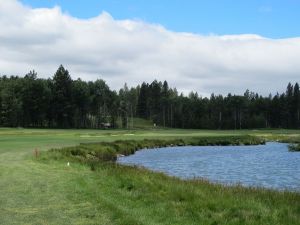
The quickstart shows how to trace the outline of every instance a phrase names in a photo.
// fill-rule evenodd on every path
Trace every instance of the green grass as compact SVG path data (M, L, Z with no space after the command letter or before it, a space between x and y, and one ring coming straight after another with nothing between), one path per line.
M258 136L270 140L276 140L295 141L300 140L300 131L284 130L254 130L232 131L190 130L134 130L130 131L122 130L53 130L19 129L0 129L0 224L111 224L115 225L154 224L299 224L300 218L300 194L259 189L260 190L238 187L227 187L211 184L206 181L184 181L142 169L120 166L110 163L99 163L92 172L91 166L73 161L67 167L67 158L58 160L50 159L34 159L33 152L36 148L42 151L52 148L58 148L77 145L83 143L112 142L118 140L133 140L138 141L146 139L168 140L195 137L220 137L246 135Z

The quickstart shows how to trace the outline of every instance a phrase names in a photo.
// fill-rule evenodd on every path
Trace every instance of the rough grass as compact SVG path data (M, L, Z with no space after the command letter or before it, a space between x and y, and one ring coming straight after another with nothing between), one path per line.
M228 187L212 184L206 181L184 181L138 168L122 166L110 163L98 164L94 171L87 167L72 162L69 168L65 163L60 164L53 161L45 165L53 167L53 162L57 173L65 175L60 178L55 176L50 178L55 184L49 183L50 187L59 192L58 196L62 198L58 202L60 206L56 209L60 211L59 218L53 218L47 217L49 224L59 223L64 224L70 223L79 224L118 224L122 225L153 224L232 224L299 224L300 195L296 193L278 192L262 189L235 187ZM66 188L62 194L58 186ZM61 222L62 218L66 219Z
M36 148L41 151L53 148L58 148L86 143L110 142L118 140L132 140L157 139L161 140L180 139L188 137L221 137L245 135L259 136L267 140L286 139L299 139L300 131L284 130L253 130L231 131L189 130L144 130L134 131L118 130L114 131L80 130L49 130L27 129L0 129L0 224L8 225L13 224L107 224L117 225L152 224L266 224L299 224L300 206L299 193L278 192L261 189L253 189L238 187L227 187L211 184L206 181L183 181L160 174L137 168L116 165L112 163L99 163L92 171L90 165L74 161L67 167L68 158L50 159L35 159L33 152Z

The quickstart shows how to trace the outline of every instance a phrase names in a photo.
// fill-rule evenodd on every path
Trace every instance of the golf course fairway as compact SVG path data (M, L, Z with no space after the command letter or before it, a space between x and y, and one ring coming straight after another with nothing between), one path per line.
M118 140L133 140L140 141L147 139L168 140L191 137L219 137L247 135L263 138L267 140L295 142L300 141L300 131L292 130L252 130L230 131L161 129L137 130L64 130L1 128L0 133L0 224L6 225L15 224L67 224L148 225L170 224L168 225L211 224L300 224L300 192L278 191L237 186L230 187L211 183L204 180L197 180L185 181L141 168L122 166L112 162L101 162L93 169L87 164L74 161L68 164L68 159L57 159L42 157L46 151L53 148L57 149L87 143L112 142Z

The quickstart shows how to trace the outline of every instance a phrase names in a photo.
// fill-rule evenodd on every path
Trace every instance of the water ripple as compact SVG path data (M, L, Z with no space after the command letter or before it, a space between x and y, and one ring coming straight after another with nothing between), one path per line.
M186 179L192 179L196 177L208 179L212 181L227 184L234 184L238 183L247 186L263 187L282 190L286 189L291 190L300 191L300 153L289 152L287 144L277 143L272 142L265 145L255 146L226 146L182 147L162 148L154 151L150 149L138 151L135 155L119 158L118 162L123 164L143 166L152 170L159 171L175 176Z

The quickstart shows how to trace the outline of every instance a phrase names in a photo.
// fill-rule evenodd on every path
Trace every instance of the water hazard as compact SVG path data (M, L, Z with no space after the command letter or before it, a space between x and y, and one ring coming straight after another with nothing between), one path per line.
M271 142L265 145L253 146L230 146L178 147L140 150L133 155L119 158L118 162L124 164L142 166L149 169L163 172L170 175L186 179L200 178L204 178L214 182L229 184L235 184L239 183L246 186L250 186L263 187L282 190L287 189L289 190L300 191L300 152L289 152L287 144Z

